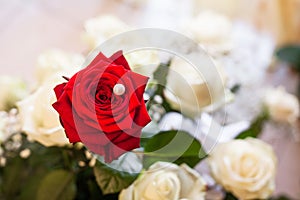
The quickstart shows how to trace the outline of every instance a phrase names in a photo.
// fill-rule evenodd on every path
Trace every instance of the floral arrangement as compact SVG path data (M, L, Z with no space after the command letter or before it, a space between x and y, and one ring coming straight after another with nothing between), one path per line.
M105 55L100 52L90 61L84 61L84 55L67 53L60 50L50 50L37 58L36 85L30 90L20 79L0 77L0 86L2 93L0 101L0 136L1 147L0 151L1 199L48 199L50 193L52 199L114 199L127 200L148 199L163 200L170 199L174 200L227 199L277 199L271 197L274 190L277 158L271 146L258 138L265 122L270 120L293 125L299 116L299 104L297 98L286 92L283 88L271 89L263 99L264 105L259 114L245 127L233 130L210 117L227 103L234 101L234 93L237 88L226 85L226 74L222 72L222 67L217 66L225 85L225 103L220 95L212 101L207 85L194 69L189 67L179 59L175 58L162 62L156 51L135 52L124 56L121 50L111 55ZM88 20L85 26L86 32L83 37L93 49L104 40L118 32L130 29L127 25L113 17L107 16ZM225 18L216 15L216 20L227 28L224 35L210 30L208 35L199 30L191 28L191 36L203 40L209 36L206 42L207 48L215 57L225 51L230 51L228 38L231 25ZM214 148L210 149L204 145L208 142L201 135L197 126L201 126L202 130L209 127L205 123L206 118L226 130L231 130L231 135L212 139ZM205 13L192 22L201 24L205 18L213 19L213 13ZM103 31L102 24L112 24L112 28ZM187 84L187 88L175 75L181 75ZM201 171L201 164L208 165L208 171ZM145 63L154 65L151 69L142 67ZM214 48L218 43L222 39L220 48ZM195 94L196 100L189 99ZM167 88L173 92L168 93Z

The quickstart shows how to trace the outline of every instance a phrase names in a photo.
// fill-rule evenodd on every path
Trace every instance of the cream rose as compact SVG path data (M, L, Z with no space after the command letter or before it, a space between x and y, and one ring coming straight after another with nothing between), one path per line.
M218 183L222 185L226 190L232 192L237 197L241 199L267 199L272 193L275 187L274 178L275 176L277 159L271 146L258 139L250 138L243 140L234 140L226 143L222 143L217 146L209 157L209 161L212 174Z
M198 200L204 199L206 187L206 183L198 173L194 170L189 167L185 164L178 166L174 164L165 162L157 162L150 167L148 171L146 171L129 187L121 192L119 198L121 200L141 200L139 199L148 200L177 200L181 199Z
M157 68L160 63L160 59L157 51L151 50L139 50L141 51L137 51L126 54L125 57L129 64L129 65L134 72L139 73L146 76L151 77L152 77L154 72Z
M271 89L267 91L265 96L264 101L269 111L271 118L279 122L287 122L292 124L293 123L298 119L299 115L299 102L296 96L293 95L286 92L285 88L284 88L280 86L281 87L279 87L275 89Z
M101 16L89 19L84 23L85 32L83 36L83 40L89 45L91 49L93 49L99 45L107 39L115 35L129 30L130 28L129 26L116 17L112 15L105 15Z
M209 49L224 51L228 51L232 48L231 35L233 27L232 22L225 16L219 14L212 11L204 11L199 13L197 17L188 21L184 26L183 31L197 42L202 44Z
M35 74L37 78L39 84L41 84L54 74L61 73L57 75L59 76L70 76L72 75L81 68L83 63L84 63L84 57L80 54L68 53L58 49L51 49L38 56L37 62L36 65ZM62 73L59 72L64 72Z
M55 75L49 79L36 91L32 94L17 104L19 109L21 121L22 121L22 130L28 135L28 139L36 141L46 146L61 146L69 143L64 133L64 131L59 121L59 117L57 113L52 106L56 99L53 89L57 84L61 83L62 79L59 75Z
M226 89L224 85L213 85L211 86L215 91L216 96L212 102L211 95L207 83L199 72L195 70L193 66L181 59L176 58L172 60L172 61L167 79L167 83L165 92L165 96L167 100L174 109L179 110L184 114L192 118L198 115L203 111L211 111L218 108L233 99L233 95ZM218 70L220 75L224 83L225 79L225 76L221 68L217 65ZM224 94L224 89L225 91L225 97Z
M0 98L0 111L4 111L2 110L8 111L12 108L16 106L16 102L20 100L26 96L27 95L26 84L21 79L13 77L7 76L0 76L0 89L1 93Z

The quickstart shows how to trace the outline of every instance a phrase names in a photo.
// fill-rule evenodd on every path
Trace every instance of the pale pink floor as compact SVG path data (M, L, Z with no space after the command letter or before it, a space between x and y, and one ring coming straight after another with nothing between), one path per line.
M86 52L86 47L80 39L80 35L83 30L83 22L87 19L97 15L111 13L120 17L129 24L138 26L143 25L151 26L157 24L161 27L166 27L171 28L177 19L173 17L176 14L184 16L184 13L175 11L179 8L185 9L189 2L182 4L183 0L173 1L175 7L170 7L170 11L148 6L138 8L126 5L119 5L120 1L78 0L17 0L0 0L0 73L18 76L22 77L29 81L32 76L36 58L41 52L54 47L73 52ZM273 145L279 159L278 172L276 183L277 185L276 194L286 193L296 199L300 199L300 143L295 142L291 136L283 130L276 131L267 127L262 136L263 139ZM289 91L294 91L297 77L285 69L281 69L274 75L269 76L266 80L277 85L282 84L286 86Z

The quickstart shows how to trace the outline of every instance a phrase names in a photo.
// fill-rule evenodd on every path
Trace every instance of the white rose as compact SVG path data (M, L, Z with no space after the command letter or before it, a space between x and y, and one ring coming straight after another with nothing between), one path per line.
M269 111L271 118L275 120L275 121L293 123L298 119L299 115L299 103L297 97L293 95L286 92L285 88L281 87L278 87L278 88L267 91L265 97L264 101Z
M56 74L60 72L63 72L57 75L61 76L71 76L82 67L82 65L84 62L84 57L80 54L78 54L68 53L61 50L55 49L51 49L38 56L35 73L39 84L43 83L45 81L54 74Z
M186 62L182 59L175 58L172 61L167 79L167 83L165 92L165 96L167 100L173 108L180 111L184 114L192 118L200 114L203 110L208 111L212 111L212 109L216 109L233 99L233 95L229 91L225 89L225 97L221 94L224 94L224 85L214 85L210 86L216 91L214 91L216 95L213 101L211 99L211 95L207 83L203 78L201 74L191 65ZM221 69L218 69L222 79L225 81L225 75L223 74Z
M210 156L209 161L212 173L217 182L223 186L226 190L232 192L237 197L241 199L267 199L272 193L275 187L274 178L275 176L277 159L271 146L258 139L250 138L243 140L233 140L229 142L219 144L214 150Z
M139 51L136 51L125 55L125 57L129 65L134 72L150 77L152 77L152 76L154 72L157 68L160 63L160 59L158 54L157 51L149 50L143 50Z
M187 22L183 28L183 32L184 32L193 39L197 42L202 44L210 50L210 47L223 51L227 51L227 50L231 49L232 44L231 40L232 28L233 26L231 21L227 17L211 11L205 11L200 13L197 17Z
M9 111L11 108L15 107L16 102L25 97L27 93L26 88L26 84L20 79L15 77L5 76L0 76L0 89L1 93L0 98L0 111L5 110L5 111Z
M56 101L56 97L53 88L58 84L62 83L63 81L62 77L58 75L55 75L49 79L32 94L17 104L19 109L21 121L22 121L22 130L28 135L28 139L31 140L37 141L46 146L61 146L69 143L64 133L64 130L60 123L58 114L51 105Z
M185 164L178 166L174 164L165 162L157 162L150 167L148 171L143 172L143 174L129 187L121 192L119 198L121 200L177 200L181 199L198 200L204 199L206 187L206 184L200 175L194 170L189 167Z
M89 45L91 49L95 48L107 39L113 36L118 34L129 30L130 28L129 26L116 17L112 15L105 15L101 16L89 19L84 23L85 32L83 36L83 40Z

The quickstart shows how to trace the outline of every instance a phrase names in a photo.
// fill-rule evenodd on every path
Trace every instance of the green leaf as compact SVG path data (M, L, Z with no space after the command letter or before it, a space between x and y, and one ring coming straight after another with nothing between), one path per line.
M144 146L149 139L150 138L154 136L155 135L160 132L159 126L158 125L155 121L151 121L148 125L143 128L142 131L141 137L140 144L141 147L145 147Z
M31 170L35 172L28 173L27 177L23 179L26 183L26 185L23 185L19 188L21 189L20 194L16 199L21 200L35 199L36 197L36 195L43 178L47 174L49 170L47 170L43 167L42 166L40 167L33 168L33 170Z
M200 160L206 157L206 154L202 148L200 142L193 137L187 132L181 131L171 130L173 131L169 131L161 132L149 139L145 145L144 149L145 153L143 161L144 161L144 167L147 168L154 163L158 161L173 162L177 164L187 163L190 167L194 167Z
M238 198L237 198L231 193L229 193L227 192L225 197L224 200L238 200Z
M235 94L240 90L241 86L241 84L237 84L233 85L233 86L230 90L231 92Z
M0 199L15 199L19 200L36 199L36 195L38 187L41 183L41 179L45 176L48 171L43 165L32 167L28 165L29 161L27 159L23 159L18 156L10 159L6 166L2 169L0 177L3 177L3 180L0 181L1 189L0 195ZM31 160L31 157L27 158Z
M61 150L58 148L47 148L35 142L34 143L28 142L24 135L22 135L22 146L17 150L6 150L4 144L4 153L7 160L7 165L0 170L0 187L1 189L0 196L4 197L4 199L16 199L20 200L27 199L35 199L36 197L37 191L43 177L51 171L57 168L62 167ZM31 154L28 158L24 159L19 156L20 151L27 148L31 150ZM11 143L11 140L7 141Z
M134 180L136 179L138 174L134 173L130 173L122 171L119 171L108 166L98 161L97 161L96 165L94 168L94 174L96 178L96 180L104 195L117 193L131 185Z
M171 63L171 60L170 60L166 63L160 63L160 64L156 70L153 74L153 78L158 81L158 85L165 86L167 82L167 78L169 71L169 67ZM162 94L163 91L161 90L160 89L158 94ZM163 89L162 87L161 89Z
M156 103L154 100L155 95L157 95L161 96L163 101L161 104L166 111L167 112L172 110L171 106L169 104L165 99L164 94L164 90L167 83L167 77L169 72L169 68L171 63L171 60L170 60L166 63L160 63L158 67L154 73L153 74L153 79L156 80L155 88L154 91L152 91L149 99L147 103L147 110L149 110L152 105Z
M22 183L19 180L26 176L24 170L22 166L24 165L24 160L19 157L15 157L14 159L9 160L9 161L5 167L6 168L1 169L1 193L3 193L7 199L11 199L15 197L16 193L20 191L19 190L21 186Z
M276 54L279 60L281 60L289 63L299 71L300 71L300 46L296 45L290 45L281 48L277 50Z
M101 199L103 196L99 186L98 185L95 178L93 168L87 167L85 167L76 174L76 178L77 192L75 199L77 200L96 199Z
M73 200L76 194L76 188L74 174L71 172L63 170L55 170L46 175L43 179L37 193L37 199L42 200L47 200L50 198L53 200Z
M253 121L248 129L241 132L235 139L244 139L248 137L254 137L254 138L258 137L261 132L263 128L264 123L269 119L269 114L267 110L267 109L264 108L258 117Z

